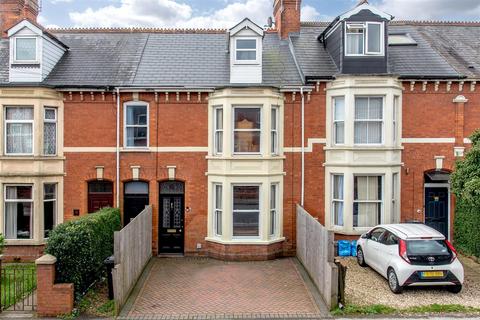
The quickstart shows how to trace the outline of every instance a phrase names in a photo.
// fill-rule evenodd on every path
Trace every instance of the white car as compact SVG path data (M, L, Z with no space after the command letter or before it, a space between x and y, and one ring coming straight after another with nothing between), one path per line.
M415 224L398 224L380 225L375 227L367 233L363 234L357 243L357 261L360 266L364 267L368 265L388 280L391 291L397 294L402 292L404 286L445 286L450 292L457 293L461 291L464 279L464 272L462 264L458 261L456 250L449 241L445 239L444 235L434 229L422 224Z

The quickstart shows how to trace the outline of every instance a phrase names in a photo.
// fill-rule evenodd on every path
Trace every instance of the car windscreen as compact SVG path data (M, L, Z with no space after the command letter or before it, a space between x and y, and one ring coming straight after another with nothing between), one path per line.
M407 246L407 254L410 255L450 255L449 249L444 240L406 240Z

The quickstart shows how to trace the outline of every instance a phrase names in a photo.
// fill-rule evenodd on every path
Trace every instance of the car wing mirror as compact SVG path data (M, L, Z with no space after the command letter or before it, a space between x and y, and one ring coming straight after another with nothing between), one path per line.
M370 237L368 233L365 233L361 235L361 238L364 239L369 239Z

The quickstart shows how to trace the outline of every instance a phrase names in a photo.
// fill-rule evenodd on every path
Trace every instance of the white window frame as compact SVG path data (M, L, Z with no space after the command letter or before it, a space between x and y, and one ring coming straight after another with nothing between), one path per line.
M8 105L4 107L4 149L5 155L10 156L30 156L34 155L35 151L35 110L33 106L22 106ZM15 124L13 123L32 124L32 153L9 153L7 146L7 128L8 124ZM32 109L33 119L31 120L7 120L7 108L27 108Z
M231 184L231 209L232 215L231 219L232 223L231 224L231 232L233 241L238 239L242 240L249 239L256 240L261 239L262 233L262 216L261 218L262 210L262 184L254 183L243 183L239 184ZM258 212L258 216L259 224L258 228L259 232L259 236L234 236L234 219L233 217L235 212ZM259 210L234 210L234 187L259 187L259 198L258 196Z
M336 97L332 97L332 120L333 118L332 124L333 122L332 129L333 145L345 145L346 135L345 136L346 126L346 97L344 96L334 96ZM342 120L337 120L335 119L336 109L336 100L339 98L343 98L344 102L344 107L343 105L344 111L344 119ZM344 136L343 143L337 143L336 130L336 124L338 123L342 123L342 121L344 126L343 130Z
M365 40L365 44L364 49L365 55L383 56L384 54L385 41L384 28L384 22L368 22L366 23ZM369 42L368 33L369 25L379 25L380 27L380 44L379 42L380 47L380 51L376 52L373 51L369 51Z
M383 224L385 219L384 214L385 184L385 176L381 174L354 174L354 178L352 188L353 199L352 212L352 220L354 216L354 207L356 203L373 203L380 204L380 221L377 221L377 225L379 224ZM381 194L382 200L355 200L355 194L354 190L355 186L355 178L360 177L376 178L381 177ZM364 227L360 226L355 226L353 220L352 223L353 229L369 229L375 226Z
M279 203L279 183L272 183L270 186L270 197L269 220L269 226L268 235L272 238L278 236L279 232L279 209L278 211ZM273 195L273 190L275 190Z
M235 50L234 55L234 63L237 64L259 64L259 39L255 37L238 37L234 39ZM255 50L253 49L239 49L237 48L238 44L237 45L238 40L254 40L256 44L256 46ZM255 51L255 57L257 57L253 60L238 60L237 57L237 52L239 51L246 51L248 52Z
M345 39L344 44L344 49L345 56L350 57L375 56L384 56L385 52L385 36L384 32L385 32L384 22L347 22L345 25L345 30L344 34ZM348 42L347 38L348 34L357 34L355 33L348 32L349 25L356 26L358 30L363 28L363 53L357 54L352 54L348 53L347 46L348 46ZM368 49L368 25L371 24L380 25L380 52L370 52Z
M222 155L224 150L224 132L225 124L224 126L225 111L223 107L224 106L218 105L220 106L214 106L213 109L213 124L214 128L213 145L213 154L216 155ZM217 128L217 118L218 114L217 112L218 110L222 110L222 129ZM221 132L222 140L221 142L220 140L222 151L219 151L217 147L217 143L219 139L218 137Z
M345 227L345 175L342 173L332 173L331 176L331 216L332 222L331 224L336 227L343 228ZM343 188L343 199L338 199L334 197L335 179L336 176L342 177L343 183L342 182ZM343 225L339 225L335 223L335 203L343 203Z
M54 182L50 183L44 183L43 186L43 199L42 203L44 206L45 202L54 202L54 214L53 219L53 221L54 219L52 231L57 225L58 221L58 201L57 203L58 197L58 183ZM55 195L54 199L45 199L45 185L51 185L55 186ZM44 229L42 234L45 235L45 224L43 224ZM43 215L44 222L45 220L45 211L43 211L44 217ZM48 239L45 236L44 237L44 239Z
M262 134L263 126L263 106L259 105L236 105L232 107L232 121L231 119L232 127L232 155L261 155L263 152ZM246 109L248 108L255 109L259 109L260 115L260 129L235 129L235 113L236 109ZM260 132L260 138L259 143L260 143L258 152L235 152L235 132Z
M223 198L223 185L220 183L213 183L213 225L214 235L217 237L221 237L223 233L223 226L224 225L220 224L220 228L221 232L220 233L216 232L218 231L218 224L217 215L220 214L221 220L222 224L223 223L224 217L224 212L223 207L224 203ZM217 208L217 190L218 186L220 189L220 202L221 208Z
M365 95L355 95L354 100L353 133L353 141L355 146L381 146L385 144L385 96ZM381 123L382 128L381 129L381 139L380 143L355 143L355 126L357 122L366 122ZM368 119L361 119L357 120L355 116L356 112L356 102L357 98L368 98L368 106L370 109L370 98L382 98L382 119ZM368 137L368 130L367 132L367 139Z
M397 217L399 217L399 211L397 207L399 206L399 173L395 172L392 175L392 206L391 215L390 219L391 223L398 223L401 221L397 221Z
M150 146L150 140L149 142L150 134L150 125L149 104L147 103L137 102L133 103L131 102L129 103L125 103L124 106L124 148L131 149L148 149ZM146 127L147 129L147 145L145 146L130 146L126 145L128 144L127 128L134 128L136 127L141 128ZM146 125L128 125L127 122L127 113L128 107L137 107L139 106L146 107Z
M38 64L40 63L39 58L39 41L38 37L32 36L16 36L18 37L14 37L13 46L13 52L12 63L15 64ZM34 39L35 41L35 59L33 60L18 60L17 57L17 40L19 39Z
M45 128L45 123L54 123L55 125L55 153L53 154L47 154L45 151L45 135L43 131L43 154L46 156L56 156L58 152L58 112L57 108L51 107L45 107L43 111L44 126ZM54 111L55 115L55 119L46 119L46 110L50 110Z
M270 115L271 119L271 124L275 123L275 128L271 127L271 135L270 133L271 145L270 143L271 150L270 150L272 155L279 155L279 106L275 105L271 107L271 113ZM273 115L275 111L275 121L272 121Z
M3 195L4 193L3 212L3 218L4 224L3 233L6 237L7 232L6 231L6 214L7 208L6 204L9 203L27 202L32 203L31 208L30 226L31 230L29 239L22 239L14 238L10 239L5 237L6 240L25 241L30 241L34 239L34 217L35 211L34 200L35 196L34 192L35 192L33 184L4 184ZM32 199L7 199L7 187L30 187L31 191Z

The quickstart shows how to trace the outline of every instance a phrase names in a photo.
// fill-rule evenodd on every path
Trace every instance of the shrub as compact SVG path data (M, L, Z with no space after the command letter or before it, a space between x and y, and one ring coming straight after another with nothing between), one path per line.
M5 244L5 238L2 233L1 235L0 233L0 254L2 254L4 250Z
M472 148L469 150L464 159L457 161L455 170L452 176L452 189L457 199L456 206L454 224L454 241L457 248L464 253L480 257L480 234L478 231L480 227L480 131L476 131L470 138L472 142Z
M101 278L104 272L104 260L113 254L114 232L121 229L121 224L120 213L118 209L107 208L103 209L96 213L85 216L75 220L64 223L58 226L50 233L45 252L54 256L57 258L56 269L56 281L63 283L73 283L75 288L75 293L78 299L87 290L92 283Z

